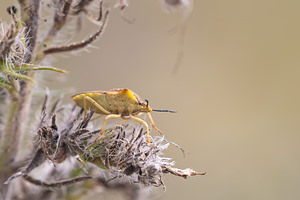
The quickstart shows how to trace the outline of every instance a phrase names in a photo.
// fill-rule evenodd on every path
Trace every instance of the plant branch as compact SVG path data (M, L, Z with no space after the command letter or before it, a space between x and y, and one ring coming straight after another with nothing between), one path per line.
M102 25L98 31L94 34L92 35L87 39L83 41L76 43L74 43L67 45L56 47L49 48L43 51L45 55L47 55L51 54L64 52L77 50L83 48L97 39L101 34L104 31L108 18L109 11L106 11L104 18L103 24Z
M19 80L20 89L17 97L11 97L11 105L10 105L8 121L6 126L0 153L1 161L0 168L4 173L1 175L0 180L2 182L8 178L14 171L9 166L13 163L16 158L22 137L23 130L26 123L26 117L28 113L31 100L31 93L32 85L30 82L23 80ZM40 0L18 0L21 10L21 20L25 22L26 30L26 34L28 38L26 42L27 47L27 51L25 54L25 63L30 63L34 50L36 42L36 38L38 26L39 12L39 8ZM8 190L7 189L8 186L1 187L1 192L4 199L6 198ZM34 72L29 72L24 74L32 78L34 77Z
M5 135L4 139L4 143L6 155L9 161L13 161L17 153L19 146L19 142L22 137L22 132L25 119L28 112L31 99L31 90L32 84L24 80L19 80L20 84L19 99L12 99L11 112L11 119L7 126ZM38 25L38 21L39 1L37 0L32 0L28 2L19 0L22 13L20 15L26 19L21 20L25 22L27 29L28 42L27 40L26 44L28 45L28 50L25 56L25 63L29 63L32 56L33 51L35 44ZM24 74L30 77L34 77L34 72L30 72L26 74ZM26 2L29 4L22 4Z
M58 187L67 186L76 183L88 180L93 178L92 176L88 176L78 177L70 179L60 181L53 183L47 183L40 180L35 179L30 176L26 175L24 175L23 178L27 181L31 183L39 186L51 188Z

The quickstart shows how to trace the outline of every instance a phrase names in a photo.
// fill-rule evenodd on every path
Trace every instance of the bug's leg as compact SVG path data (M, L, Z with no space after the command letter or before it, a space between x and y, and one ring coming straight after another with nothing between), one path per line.
M90 97L89 96L85 96L84 99L84 114L86 117L87 107L87 101L89 101L91 103L101 111L106 114L108 115L112 114L110 112L106 110L94 100Z
M131 116L130 116L132 119L142 124L146 127L147 131L147 141L150 145L151 143L150 144L150 139L149 134L150 136L149 131L149 127L147 123L143 120L137 117Z
M107 115L105 119L100 132L96 139L93 141L95 142L100 138L104 131L104 128L108 119L112 119L119 118L122 116L119 114L109 114L111 115Z
M150 120L152 127L156 130L162 135L163 135L163 132L157 128L154 122L150 113L149 111L147 114Z
M102 117L103 115L100 114L100 115L90 120L91 121L93 121Z
M88 98L84 97L84 118L86 116L87 112L87 108L86 103L87 99Z

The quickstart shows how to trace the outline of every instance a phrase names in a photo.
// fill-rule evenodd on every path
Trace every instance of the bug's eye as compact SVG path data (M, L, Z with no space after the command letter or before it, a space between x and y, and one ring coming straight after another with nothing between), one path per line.
M149 104L149 101L146 99L145 98L146 106L147 108Z

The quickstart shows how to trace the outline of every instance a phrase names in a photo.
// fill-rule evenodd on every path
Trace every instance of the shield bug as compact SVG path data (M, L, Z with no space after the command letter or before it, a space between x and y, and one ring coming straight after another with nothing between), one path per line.
M150 114L151 111L164 112L169 112L173 113L177 111L167 110L155 110L150 108L147 100L143 101L136 93L128 89L113 89L105 91L94 91L82 93L73 96L72 98L75 103L82 108L84 108L84 114L85 116L88 110L93 111L98 114L102 115L106 115L102 128L98 136L95 141L103 134L106 123L108 119L122 118L125 122L132 119L142 124L146 127L147 133L147 142L150 143L149 133L149 129L148 125L145 121L138 117L141 113L147 113L152 126L156 130L161 134L164 134L156 126Z

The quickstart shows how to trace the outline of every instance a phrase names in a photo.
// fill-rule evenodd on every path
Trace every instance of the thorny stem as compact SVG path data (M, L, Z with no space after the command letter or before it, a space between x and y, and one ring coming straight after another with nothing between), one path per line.
M24 121L26 116L28 112L31 99L31 94L32 84L29 82L24 80L20 80L20 90L18 96L11 99L10 117L6 127L4 141L5 151L4 149L5 156L7 159L7 164L14 160L19 146L19 142L21 138ZM20 15L26 19L22 19L26 24L29 41L28 40L29 51L25 57L25 62L28 63L30 62L35 44L37 29L37 25L39 5L39 1L33 0L29 2L30 7L26 6L25 2L20 0L22 14ZM26 76L32 77L34 76L34 72L28 72ZM9 148L9 151L6 149Z
M16 97L11 98L10 112L3 139L2 148L0 155L2 163L0 167L2 171L6 171L0 178L1 183L6 179L12 174L14 169L13 169L8 166L15 160L20 144L22 137L22 132L26 123L26 117L28 113L31 100L31 95L32 85L30 82L23 80L19 80L20 88L19 92ZM21 17L27 28L27 32L26 35L28 36L27 47L28 50L25 55L24 63L29 63L31 60L35 45L36 41L36 37L38 26L39 12L39 8L40 0L18 0L21 10ZM7 186L1 187L1 191L3 199L5 199L7 194ZM34 77L35 72L31 71L24 74L32 78Z
M12 76L8 76L8 79L11 85L11 89L10 87L8 91L10 94L10 95L14 102L15 101L19 101L18 99L19 97L18 92L19 90L17 82Z
M30 62L33 55L37 37L36 38L38 27L39 13L40 1L38 0L18 0L19 3L21 8L21 21L25 22L26 28L27 26L27 32L26 34L28 39L27 44L28 51L25 56L25 63L29 63Z
M2 145L3 145L3 151L1 156L1 160L5 162L1 164L4 164L11 163L11 162L13 159L14 158L10 156L11 153L9 152L13 151L17 145L17 141L15 138L13 127L14 127L14 123L15 113L17 112L18 106L18 99L14 99L16 100L12 100L11 104L10 111L8 119L7 124L5 131L5 133L10 133L10 137L7 136L3 139L5 139Z
M1 183L10 176L12 172L10 167L8 167L8 164L12 162L14 158L12 154L17 152L18 141L15 137L14 126L15 122L14 121L19 105L18 99L14 100L12 99L10 107L10 111L8 119L7 124L3 138L0 155L1 159L0 160L0 168L1 174L0 179ZM8 189L7 185L1 187L2 198L5 199L6 197L6 193Z

